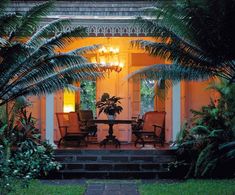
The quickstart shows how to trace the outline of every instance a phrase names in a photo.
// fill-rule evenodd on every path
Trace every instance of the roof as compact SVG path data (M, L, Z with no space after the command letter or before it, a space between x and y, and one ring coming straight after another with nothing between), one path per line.
M80 25L87 26L90 36L145 36L146 34L143 30L133 24L133 20L138 16L142 14L141 8L153 6L154 2L150 0L133 0L135 1L119 0L118 1L112 0L107 1L101 0L90 0L86 1L82 0L78 1L74 0L60 0L55 2L55 7L52 11L48 16L44 18L42 25L43 25L55 19L62 18L73 18L72 26L65 27L65 30L69 28L73 28ZM18 12L22 13L26 11L31 7L39 3L44 2L43 0L39 1L13 0L10 5L7 9L8 12Z

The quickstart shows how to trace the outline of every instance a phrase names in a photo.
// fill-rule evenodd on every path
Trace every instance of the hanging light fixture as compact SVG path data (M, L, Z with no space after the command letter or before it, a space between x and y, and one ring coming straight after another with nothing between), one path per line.
M95 58L91 59L91 61L95 63L99 63L101 67L101 70L109 73L113 71L117 72L118 73L123 69L124 65L124 63L119 61L119 49L118 47L114 48L116 47L107 46L109 47L102 46L98 51L97 61Z

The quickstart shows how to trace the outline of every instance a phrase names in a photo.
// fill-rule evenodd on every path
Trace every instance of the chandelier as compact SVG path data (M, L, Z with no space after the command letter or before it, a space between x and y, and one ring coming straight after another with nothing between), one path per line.
M108 72L108 74L113 71L117 72L118 73L123 69L124 65L121 61L120 63L119 54L119 48L117 47L113 47L109 46L107 47L103 46L98 50L97 59L97 60L93 58L91 61L95 63L99 63L101 67L101 70L105 72Z

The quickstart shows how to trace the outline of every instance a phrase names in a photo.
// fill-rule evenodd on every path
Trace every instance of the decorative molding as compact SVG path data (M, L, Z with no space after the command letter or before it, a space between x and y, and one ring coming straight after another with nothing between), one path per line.
M96 23L98 22L94 20L92 23L81 21L83 20L79 20L79 22L73 22L71 26L65 26L63 31L68 31L73 29L79 26L83 26L87 28L87 32L90 37L130 37L147 36L147 31L146 31L139 26L133 24L133 21L130 21L126 23L120 23L116 21L109 21L109 23L104 23L106 22L100 23ZM43 24L38 28L40 28L45 25L46 25L47 22L44 21ZM54 33L58 33L60 32L56 32Z
M104 25L106 24L88 25L86 26L88 31L89 36L110 36L115 37L122 36L120 37L127 36L147 36L147 32L146 32L142 29L140 27L126 24L127 25L120 25L113 23L115 24Z

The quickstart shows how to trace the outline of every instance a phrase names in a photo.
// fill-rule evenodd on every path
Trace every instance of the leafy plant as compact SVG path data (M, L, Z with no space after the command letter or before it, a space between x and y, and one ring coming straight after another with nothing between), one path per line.
M89 63L83 55L88 52L96 50L100 45L96 45L79 48L72 51L66 52L61 51L66 48L66 45L78 38L84 37L87 35L85 27L77 27L72 30L63 32L64 26L70 25L71 21L70 19L59 19L51 22L43 27L39 28L39 25L42 20L49 12L53 6L53 1L45 2L34 6L23 14L15 13L8 14L4 12L6 5L9 1L5 0L0 2L0 89L0 106L14 100L18 97L30 95L39 95L53 92L65 88L72 90L76 89L70 84L85 79L94 79L101 76L99 69L97 64ZM54 32L58 32L55 36Z
M59 169L60 165L54 160L53 153L53 148L48 143L40 141L40 131L35 128L35 120L31 116L31 114L27 115L25 109L21 109L15 123L10 124L11 130L7 124L3 124L0 129L0 184L1 182L0 188L1 194L5 194L12 190L11 189L13 184L16 180L21 180L22 184L26 185L30 179L45 175L50 171L55 169Z
M94 114L95 112L96 114L96 108L95 104L96 98L96 82L94 81L82 81L80 87L81 88L80 95L80 100L81 104L80 105L80 109L85 110L92 110Z
M120 106L121 102L120 101L122 98L114 96L110 97L111 96L107 93L104 93L101 98L101 100L96 103L96 106L99 110L98 116L99 115L103 112L108 115L113 115L120 114L120 113L123 109L121 105Z
M223 78L231 83L235 83L235 65L234 61L235 57L235 29L230 28L234 24L235 18L235 0L229 0L223 1L217 0L189 0L162 1L158 0L155 6L144 9L147 17L138 17L136 23L148 32L148 35L154 37L155 41L139 40L133 40L132 45L144 50L152 56L158 56L170 63L168 64L156 64L136 71L129 75L129 77L136 77L160 80L165 80L168 86L181 80L191 81L192 80L205 80L212 77L218 77Z
M142 80L141 83L141 88L140 92L141 96L141 114L143 114L148 111L152 111L154 108L154 87L155 85L154 81L150 80L151 81L147 80Z
M185 177L187 178L192 176L195 177L231 177L235 175L235 169L234 165L235 161L235 142L234 144L235 136L234 132L235 124L234 119L235 115L234 102L235 98L234 95L235 89L234 85L229 84L223 80L220 84L212 84L209 88L217 89L220 94L220 99L216 100L215 102L211 100L210 104L207 106L203 106L200 111L192 111L194 115L192 127L188 127L188 129L184 130L183 136L178 138L178 161L172 164L177 167L183 165L187 166L190 165L187 173Z

